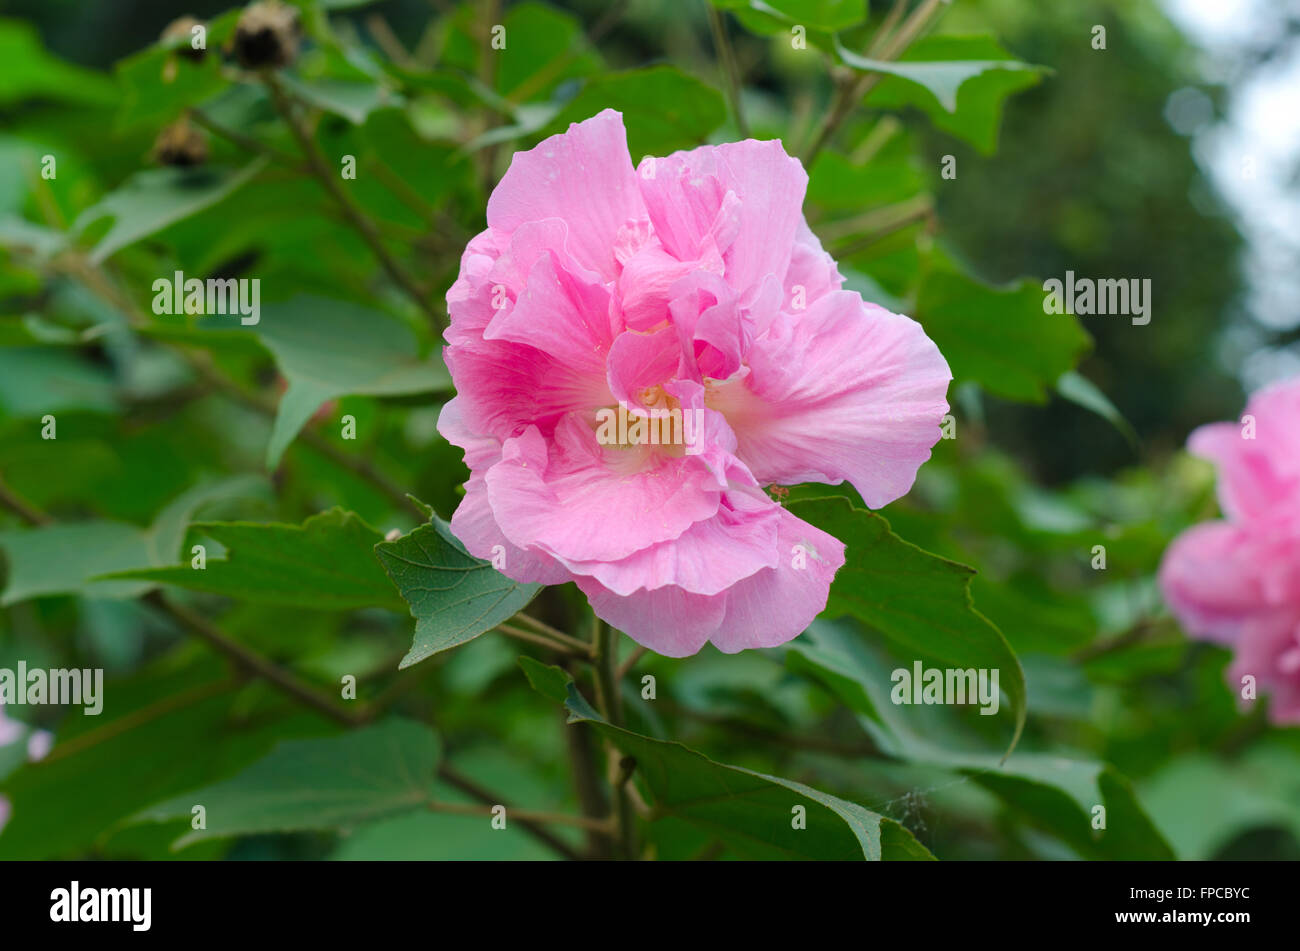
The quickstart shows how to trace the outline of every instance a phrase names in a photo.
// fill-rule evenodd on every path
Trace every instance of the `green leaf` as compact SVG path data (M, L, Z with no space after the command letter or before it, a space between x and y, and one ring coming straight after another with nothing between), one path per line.
M282 83L295 95L310 105L344 118L354 124L363 124L372 112L394 104L401 99L389 90L373 82L347 80L325 77L308 80L298 79L287 73L281 76Z
M197 105L221 92L228 84L221 72L220 54L213 47L199 63L192 61L160 46L154 46L117 63L116 74L122 86L121 104L116 120L118 131L129 131L139 127L158 128L181 117L186 108Z
M1057 380L1056 388L1059 395L1081 407L1094 413L1109 422L1121 433L1132 448L1136 451L1140 449L1139 439L1132 426L1100 388L1079 373L1072 371L1064 374Z
M119 840L119 822L161 798L214 781L265 755L278 739L330 732L338 727L314 714L300 712L277 697L256 709L249 708L250 693L239 694L222 659L196 646L183 662L174 651L126 679L105 680L102 714L88 717L74 711L57 725L55 748L47 758L24 766L0 782L0 792L13 803L13 814L0 835L0 860L27 860L94 856L106 858L166 857L165 843Z
M845 542L847 562L833 581L825 616L853 615L905 649L958 668L997 669L1001 686L1016 712L1015 731L1007 751L1015 747L1026 719L1026 687L1019 661L999 630L973 607L969 589L974 569L934 556L894 535L884 517L856 507L845 497L790 502L789 511Z
M345 301L303 295L263 308L257 334L273 355L288 384L279 406L266 456L267 467L274 470L287 447L304 425L326 401L345 395L395 396L451 389L450 377L440 358L418 358L416 337L409 328L388 314Z
M308 518L301 526L275 523L227 522L196 522L193 529L214 539L227 549L226 558L208 560L204 569L195 569L188 564L114 573L111 578L145 580L236 598L242 601L334 610L376 606L400 610L403 605L373 555L373 548L383 537L354 513L335 508Z
M1074 367L1091 346L1090 338L1073 315L1044 313L1042 285L1027 279L1005 287L991 287L941 264L925 276L918 295L915 316L946 358L957 382L975 381L991 393L1014 401L1045 403L1048 389Z
M673 67L662 65L594 77L564 108L545 131L546 135L564 132L571 123L582 121L609 107L622 112L628 135L628 145L634 164L644 155L666 155L674 151L697 146L726 119L726 108L723 98L716 90Z
M0 350L0 408L11 416L36 419L48 414L57 414L63 411L80 410L102 413L113 413L119 405L115 383L110 373L73 353L57 347L6 347Z
M954 60L940 61L887 61L864 57L849 50L836 38L834 45L836 53L845 64L859 71L884 73L902 79L922 89L948 113L956 113L959 92L967 82L990 71L1024 71L1033 76L1038 68L1018 61L1007 59Z
M711 0L714 6L733 12L749 28L759 27L759 32L769 33L780 27L797 24L813 31L829 33L849 28L865 22L867 12L865 0Z
M416 623L413 645L398 667L406 668L434 654L465 643L496 627L524 608L541 589L541 585L515 583L490 565L469 555L444 522L436 519L395 540L378 543L373 550L408 605Z
M143 529L127 523L103 520L56 524L0 532L0 549L8 560L9 572L0 607L35 597L74 593L103 598L128 598L138 596L155 586L146 580L99 580L114 573L167 565L175 561L190 518L200 506L224 498L265 492L265 479L243 476L194 487L176 498L158 514L150 528Z
M532 685L545 696L566 706L570 723L588 723L626 755L636 759L636 773L646 784L659 817L681 820L703 829L746 859L829 859L833 860L928 859L933 857L902 825L857 805L796 782L715 761L679 743L650 738L610 724L590 706L566 672L524 656L519 661ZM794 807L805 807L807 827L796 830L791 821Z
M558 854L532 837L522 825L512 822L485 835L486 818L480 815L425 811L413 811L364 825L342 839L330 859L346 861L541 861L558 859ZM571 809L568 777L535 768L515 751L496 743L480 747L456 748L456 771L484 789L509 790L508 802L562 813ZM472 804L480 802L448 782L437 782L434 791L438 802ZM580 848L581 836L576 829L556 825L554 834ZM500 642L496 642L507 655L506 667L514 669L515 652Z
M539 99L550 93L560 81L597 72L601 65L600 57L588 44L580 20L568 13L542 3L524 2L509 8L503 21L509 40L506 49L492 53L499 61L495 87L500 93L517 102Z
M1194 861L1210 860L1240 833L1253 829L1283 827L1300 843L1300 801L1295 794L1300 788L1300 757L1284 744L1273 742L1247 751L1238 759L1230 762L1201 753L1189 753L1171 761L1141 785L1144 800L1150 803L1152 818L1176 848L1179 859Z
M994 154L1005 100L1016 93L1037 84L1045 69L1015 62L992 36L942 36L925 37L912 45L897 63L902 66L915 61L918 67L928 67L950 61L960 71L977 64L983 69L963 79L954 91L953 108L941 103L927 86L918 84L910 77L888 76L869 93L865 101L869 107L897 110L910 106L922 110L935 126L973 144L984 155Z
M221 169L207 166L193 169L173 168L154 169L138 172L119 188L80 214L73 227L83 234L87 227L105 218L113 218L113 223L91 253L91 261L100 263L122 248L222 201L259 173L266 166L267 158L259 157L240 170Z
M67 63L49 53L43 48L35 26L22 20L0 19L0 63L4 63L4 82L0 87L0 106L10 106L31 99L50 99L70 103L102 106L115 102L116 94L110 79L102 74Z
M859 214L872 206L892 204L914 197L924 191L922 178L909 157L899 156L884 160L875 160L865 165L855 164L847 158L831 151L822 151L809 174L808 199L828 209L850 209Z
M134 816L134 822L160 822L191 816L195 805L204 806L207 828L192 830L173 844L178 849L202 839L274 832L338 829L420 808L429 798L440 754L438 740L431 730L415 722L394 718L377 725L329 737L284 742L242 772L228 780L182 794L144 810Z
M1106 764L1065 755L1017 751L1008 757L980 750L979 744L957 730L947 707L894 704L892 696L892 661L845 627L820 620L786 648L787 667L821 681L840 701L859 714L860 723L884 753L912 763L942 767L966 775L998 795L1016 811L1059 837L1083 857L1101 859L1169 859L1173 855L1124 778ZM1106 829L1091 828L1097 805L1105 807Z

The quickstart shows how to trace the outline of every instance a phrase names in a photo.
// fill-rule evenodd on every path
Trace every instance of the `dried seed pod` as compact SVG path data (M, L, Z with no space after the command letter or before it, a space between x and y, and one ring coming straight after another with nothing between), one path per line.
M154 144L153 153L154 159L160 164L169 166L186 167L198 166L207 161L209 153L207 139L203 132L186 119L182 119L163 128Z
M241 65L249 69L276 68L288 65L297 57L300 31L297 9L275 0L260 0L246 8L237 22L233 43L234 53Z
M162 33L160 39L164 43L177 43L175 52L179 55L194 62L202 61L206 53L206 45L197 48L193 44L195 27L204 27L206 32L205 24L193 17L187 15L176 19L167 26Z

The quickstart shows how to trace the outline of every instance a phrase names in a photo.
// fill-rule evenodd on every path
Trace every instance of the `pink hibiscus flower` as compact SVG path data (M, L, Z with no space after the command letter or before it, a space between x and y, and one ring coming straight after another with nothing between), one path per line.
M1248 675L1272 695L1269 714L1275 723L1300 723L1300 381L1299 377L1267 388L1252 396L1241 422L1210 424L1195 431L1188 441L1189 451L1215 462L1218 472L1218 498L1226 519L1195 526L1176 539L1165 554L1159 576L1164 598L1189 635L1233 647L1234 655L1228 678L1235 690Z
M743 141L631 164L621 115L609 109L517 155L487 204L487 229L471 240L447 299L451 320L444 354L459 394L442 410L439 431L464 452L472 476L450 526L469 551L520 582L576 582L599 616L645 646L670 657L694 654L709 640L725 652L778 645L798 635L824 609L832 577L845 560L843 543L789 513L764 493L765 485L850 481L872 508L905 495L939 435L950 369L918 324L841 290L842 278L801 215L808 176L778 141Z

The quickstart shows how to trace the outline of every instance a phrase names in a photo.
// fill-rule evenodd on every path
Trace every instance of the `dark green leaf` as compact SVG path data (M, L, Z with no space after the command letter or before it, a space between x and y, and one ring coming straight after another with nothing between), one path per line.
M1073 315L1044 313L1044 295L1039 284L1028 279L1003 288L989 286L943 265L930 271L922 281L915 315L946 358L958 383L973 380L995 395L1026 402L1045 403L1048 388L1074 368L1092 341Z
M351 512L335 508L308 518L301 526L273 523L196 523L193 529L216 540L227 549L227 557L208 560L204 569L191 568L191 563L117 573L113 578L147 580L231 597L244 601L333 610L373 606L401 609L402 604L372 553L382 535Z
M140 812L134 820L158 822L190 817L195 806L201 805L206 813L206 828L194 829L175 842L176 849L207 838L274 832L347 828L360 823L420 808L429 799L440 752L438 739L426 726L395 718L380 724L331 737L283 742L262 759L230 779L177 796Z
M998 669L1000 684L1016 712L1016 725L1009 749L1014 747L1026 718L1025 685L1020 663L999 630L973 607L968 587L975 570L930 554L894 535L883 517L856 507L845 497L791 502L790 511L841 540L847 545L846 562L832 585L826 616L853 615L905 649L959 668Z
M746 859L830 859L835 860L928 859L933 857L904 827L859 805L831 796L802 784L739 767L717 763L681 744L643 736L608 723L586 702L566 672L524 656L519 661L536 690L567 708L570 723L587 723L608 738L621 752L636 759L636 773L645 783L659 816L685 821L703 829ZM798 805L806 811L806 829L795 828L792 819Z
M439 652L463 644L494 628L524 608L540 590L540 585L524 585L511 580L487 563L469 555L444 522L437 519L396 540L375 545L375 553L406 601L417 623L412 648L398 666L405 668Z

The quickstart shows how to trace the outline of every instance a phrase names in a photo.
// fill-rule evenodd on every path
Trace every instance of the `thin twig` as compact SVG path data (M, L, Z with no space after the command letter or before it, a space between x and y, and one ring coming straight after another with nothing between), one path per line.
M566 656L586 659L589 654L576 654L567 646L557 643L546 636L505 623L500 623L495 629L506 635L523 641L540 645Z
M856 76L853 80L841 84L834 103L803 159L804 167L811 168L816 157L829 142L844 120L858 104L885 75L879 72L869 72ZM913 12L893 36L886 40L884 29L892 24L889 16L876 34L869 48L875 59L895 60L930 23L932 19L949 0L925 0L922 4Z
M346 726L358 726L365 722L365 717L345 710L329 697L287 671L226 635L207 619L188 608L168 600L159 590L153 590L141 598L235 662L238 667L271 683L303 704Z
M340 184L309 130L295 110L295 104L280 80L273 72L267 71L263 77L277 110L283 118L304 155L314 175L343 211L349 221L369 246L393 281L412 299L439 332L446 328L446 320L429 301L426 291L409 275L384 244L377 227Z
M437 770L440 778L481 802L490 805L501 804L503 800L494 793L457 771L444 761ZM572 860L579 860L583 857L570 845L530 818L524 817L518 819L519 824L530 832L534 837L565 858Z
M212 133L233 143L246 151L267 156L275 161L299 171L308 171L304 163L293 156L253 138L219 124L199 108L190 108L189 115L194 122Z
M742 138L749 138L749 130L743 113L741 99L741 83L738 66L721 13L709 0L705 0L709 23L716 51L726 77L726 86L738 132Z
M481 816L492 816L495 805L503 805L508 819L512 818L521 821L569 825L592 831L607 831L611 825L609 821L565 814L534 810L519 809L501 804L475 804L457 803L431 800L426 803L426 807L432 811L453 814Z
M527 625L538 633L554 639L580 653L589 656L592 652L592 645L557 629L533 616L521 611L511 619Z
M624 677L630 672L644 655L649 652L647 648L639 646L623 663L618 669L616 673L616 679L621 682Z
M9 508L22 519L32 525L40 526L49 524L53 522L52 518L26 500L8 485L0 475L0 503Z

